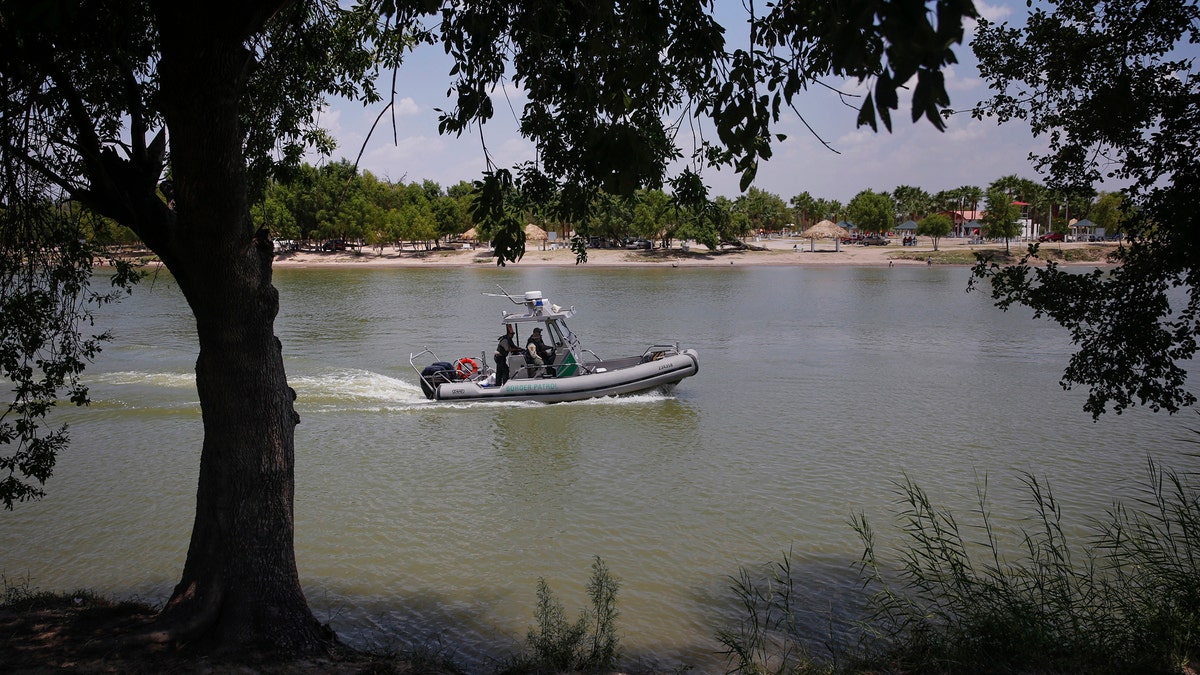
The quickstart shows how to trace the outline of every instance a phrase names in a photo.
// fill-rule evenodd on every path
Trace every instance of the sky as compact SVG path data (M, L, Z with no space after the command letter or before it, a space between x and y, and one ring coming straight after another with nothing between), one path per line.
M1015 175L1043 182L1028 159L1030 152L1041 152L1047 145L1018 121L1000 125L992 120L972 120L968 113L951 116L943 133L923 119L913 124L902 92L900 109L895 112L892 133L855 127L857 110L843 104L834 93L818 88L803 94L796 106L816 132L838 152L827 150L793 113L786 113L776 131L789 137L774 146L774 157L760 166L754 186L787 199L806 191L816 198L835 199L845 203L862 190L889 191L900 185L913 185L932 193L969 185L985 188L1001 176ZM438 135L436 109L454 106L445 96L452 80L448 73L450 65L439 46L423 46L407 57L396 78L395 137L390 113L383 117L364 148L363 143L385 103L367 107L348 101L336 101L322 112L320 122L331 131L340 145L333 158L355 158L363 150L359 168L393 181L408 182L431 179L444 187L478 178L485 167L484 143L498 165L508 167L534 158L533 146L516 134L516 117L523 104L520 91L509 89L494 93L495 118L478 131L457 137ZM945 73L952 109L967 109L989 95L968 45L975 22L970 23L965 43L954 48L959 62ZM1020 23L1026 9L1023 0L976 1L978 11L991 21ZM727 28L727 45L739 42L746 16L739 0L717 0L717 16ZM713 194L734 198L739 194L737 174L706 169L702 178ZM856 81L828 83L849 91L862 90Z

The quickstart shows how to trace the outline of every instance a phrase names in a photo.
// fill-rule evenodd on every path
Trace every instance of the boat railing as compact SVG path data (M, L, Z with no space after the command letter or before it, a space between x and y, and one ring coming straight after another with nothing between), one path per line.
M679 345L676 341L676 343L652 345L646 349L641 358L645 362L679 354L680 352Z
M422 372L422 368L416 365L415 360L419 357L426 355L433 357L434 362L439 360L434 352L426 347L423 351L415 353L410 353L410 357L409 359L410 365L419 376Z
M443 363L450 363L454 372L454 376L464 381L481 382L485 381L495 372L487 363L486 352L481 351L479 359L475 363L469 374L464 375L460 363L464 361L474 361L474 359L464 358L451 362L447 361ZM421 352L410 353L409 364L419 376L425 379L425 374L422 367L417 365L416 360L420 357L428 355L434 363L443 362L432 350L426 347Z

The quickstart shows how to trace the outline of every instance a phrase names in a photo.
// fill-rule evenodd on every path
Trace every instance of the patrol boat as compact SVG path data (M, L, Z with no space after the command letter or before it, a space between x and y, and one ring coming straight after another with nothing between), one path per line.
M539 365L524 353L508 355L509 380L499 384L485 352L480 359L464 357L451 362L442 360L428 348L410 355L410 364L417 373L425 396L432 400L457 401L533 401L553 403L668 389L698 372L698 353L693 349L680 349L679 343L650 345L640 355L606 359L583 347L565 322L575 314L575 307L563 308L553 304L538 291L528 291L521 295L484 293L485 296L506 298L523 309L503 314L502 324L542 329L546 346L553 347L553 356ZM423 356L433 360L424 367L416 365Z

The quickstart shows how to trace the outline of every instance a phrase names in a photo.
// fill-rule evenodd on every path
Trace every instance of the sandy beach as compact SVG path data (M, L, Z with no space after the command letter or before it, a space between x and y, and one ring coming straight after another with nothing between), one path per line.
M678 267L745 265L851 265L856 266L925 265L928 256L934 264L973 264L973 252L989 250L1004 253L1004 243L972 244L966 239L941 239L936 253L928 238L920 238L917 246L903 247L897 240L885 246L842 245L837 251L832 240L817 240L813 251L807 239L788 238L746 242L754 249L710 251L702 246L692 246L686 251L681 248L643 250L589 249L586 265L611 267L652 265ZM277 254L275 267L316 267L336 265L360 265L370 267L403 267L496 265L489 249L424 251L408 249L398 251L389 245L381 251L368 248L335 252L296 251ZM565 248L545 249L534 243L514 266L576 266L575 253ZM1087 252L1084 260L1058 260L1068 264L1103 264L1105 255L1117 245L1107 243L1042 244L1042 250L1048 253L1057 250ZM1009 248L1017 257L1025 251L1027 243L1012 241Z

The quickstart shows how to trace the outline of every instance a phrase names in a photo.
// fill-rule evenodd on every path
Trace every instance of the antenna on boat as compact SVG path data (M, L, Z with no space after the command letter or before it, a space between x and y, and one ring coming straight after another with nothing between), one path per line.
M503 297L508 299L515 304L521 305L524 304L524 298L523 296L519 299L506 291L503 287L496 283L497 288L500 288L501 294L483 292L481 294L487 297Z

